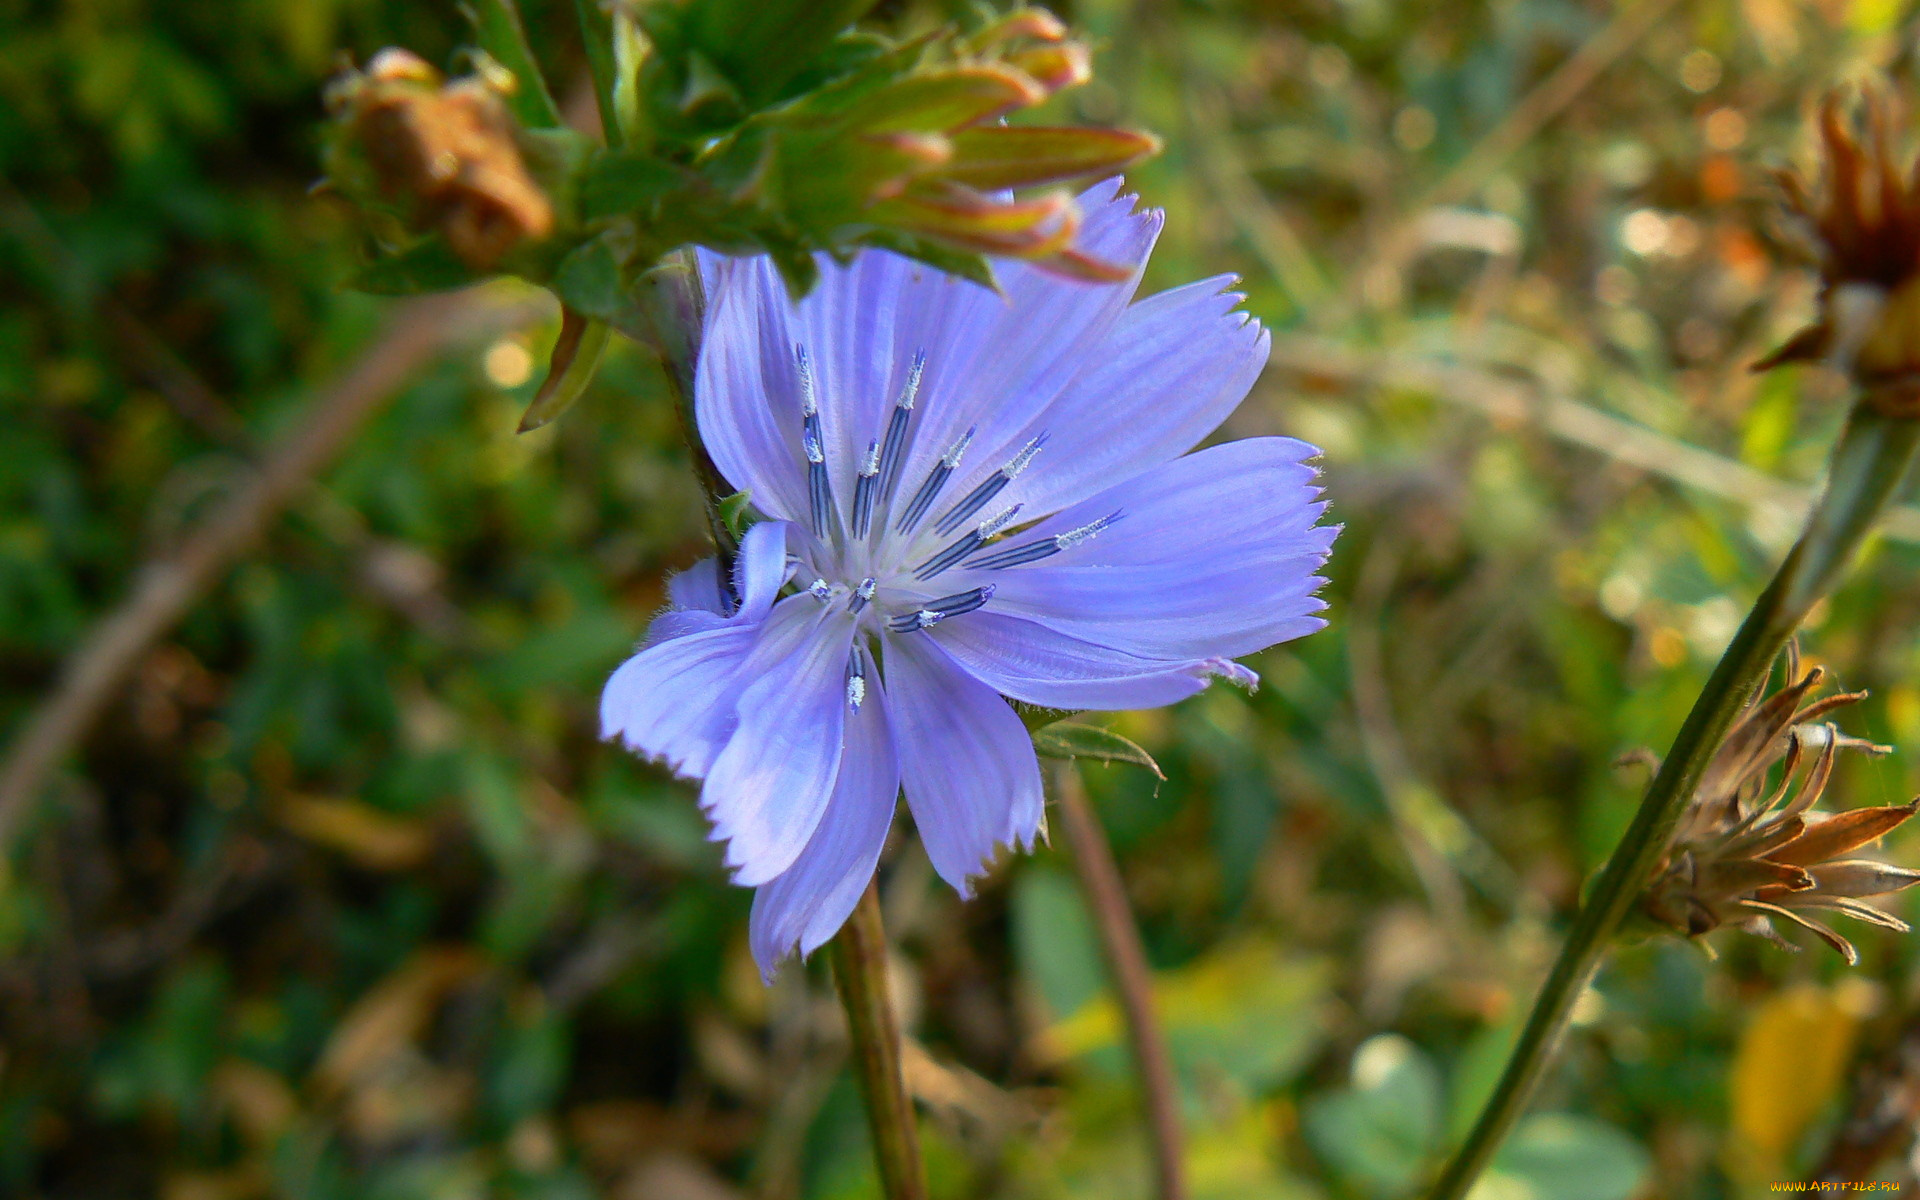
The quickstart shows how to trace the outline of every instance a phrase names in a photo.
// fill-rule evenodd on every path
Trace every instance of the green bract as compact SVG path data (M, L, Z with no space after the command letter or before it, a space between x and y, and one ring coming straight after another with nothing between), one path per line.
M769 253L796 296L812 287L819 252L843 258L863 246L883 247L990 285L987 256L1023 257L1070 277L1111 280L1119 269L1075 250L1080 213L1063 187L1017 195L1017 190L1106 176L1158 149L1156 138L1118 129L1006 125L1004 120L1090 78L1089 54L1058 20L1039 8L897 41L852 28L871 0L775 4L698 0L608 10L584 1L579 7L606 138L599 142L563 127L511 0L487 0L475 9L474 73L451 81L406 51L388 50L336 81L329 98L337 118L326 147L327 182L363 216L373 259L356 282L368 290L398 294L445 289L505 272L552 288L568 311L647 340L651 329L633 294L638 277L674 249L693 244L732 254Z

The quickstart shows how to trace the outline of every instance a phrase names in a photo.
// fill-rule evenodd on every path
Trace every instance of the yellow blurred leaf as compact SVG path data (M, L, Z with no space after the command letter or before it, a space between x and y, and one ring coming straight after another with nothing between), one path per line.
M169 1175L162 1184L159 1192L160 1200L252 1200L269 1194L268 1181L260 1170L250 1167L221 1172L182 1172Z
M210 1092L219 1100L235 1126L250 1144L269 1148L298 1115L298 1101L291 1086L280 1075L257 1063L233 1057L216 1067L209 1080Z
M1322 1027L1321 1001L1328 985L1327 963L1288 956L1275 944L1253 939L1223 947L1178 970L1158 974L1154 988L1156 1008L1178 1066L1184 1071L1201 1070L1224 1075L1257 1087L1276 1082L1297 1067L1318 1040ZM1121 1042L1121 1017L1111 997L1105 994L1039 1034L1037 1051L1055 1060L1079 1057Z
M415 1040L446 993L479 973L484 964L478 955L463 947L426 947L362 996L338 1024L312 1074L323 1093L340 1093L377 1068Z
M1847 24L1856 33L1870 36L1887 33L1900 21L1906 6L1898 0L1854 0L1848 9Z
M404 870L420 864L432 850L435 831L424 821L392 815L355 800L290 795L277 806L282 823L299 836L344 853L358 864L373 870Z
M1745 1178L1776 1175L1786 1154L1835 1095L1841 1083L1865 1004L1857 981L1845 981L1831 990L1806 983L1785 989L1760 1004L1740 1037L1729 1079L1733 1139L1728 1150L1729 1168Z

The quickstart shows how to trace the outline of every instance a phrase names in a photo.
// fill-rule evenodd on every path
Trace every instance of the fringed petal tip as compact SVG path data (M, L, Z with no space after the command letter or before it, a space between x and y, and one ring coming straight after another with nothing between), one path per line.
M1223 679L1250 694L1256 693L1260 683L1260 676L1250 668L1229 659L1215 657L1205 660L1200 665L1201 674L1210 680L1216 678Z

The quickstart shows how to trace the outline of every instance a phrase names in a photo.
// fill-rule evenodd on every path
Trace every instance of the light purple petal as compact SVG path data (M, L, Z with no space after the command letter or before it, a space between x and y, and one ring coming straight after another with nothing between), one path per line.
M618 740L644 757L662 761L678 775L695 779L705 775L733 732L737 672L759 638L759 624L746 621L683 634L657 643L626 661L607 682L601 701L602 739Z
M797 950L804 958L838 932L871 880L893 817L900 786L900 771L879 679L873 678L861 709L848 718L842 764L831 798L810 841L788 869L756 891L750 925L750 945L763 973L770 979L779 963Z
M925 631L972 675L1000 693L1025 702L1057 708L1116 710L1156 707L1177 702L1202 690L1217 671L1210 662L1153 660L1086 642L1039 624L987 610Z
M785 337L784 301L774 302L759 287L759 276L773 272L762 260L744 260L729 270L737 277L710 297L703 341L696 371L696 418L703 443L721 474L734 488L750 491L754 507L766 515L789 520L803 519L808 511L798 405L770 403L769 384L762 371L762 345L769 340L777 344Z
M968 571L955 584L995 584L994 611L1024 617L1085 641L1149 658L1192 659L1237 657L1321 628L1318 571L1338 528L1315 524L1324 511L1305 458L1317 452L1310 445L1286 438L1252 438L1220 445L1187 455L1065 510L1018 537L1023 541L1071 530L1117 511L1122 518L1096 537L1039 562L1002 571Z
M734 882L753 887L772 879L790 866L820 821L840 765L846 708L845 675L854 622L847 613L825 610L809 596L799 594L775 605L752 652L741 665L735 732L706 775L700 799L713 824L713 839L728 842L724 862L735 871Z
M741 602L739 610L728 616L719 587L716 559L706 559L668 581L668 593L674 607L656 617L648 630L645 646L734 623L761 621L792 571L787 561L789 538L795 527L783 521L764 521L746 531L734 563L733 587Z
M1091 188L1080 200L1087 214L1078 245L1091 255L1135 268L1129 281L1102 285L1063 279L1025 263L996 263L996 276L1004 295L970 329L976 340L967 347L935 342L928 345L928 399L918 419L902 487L914 487L944 451L966 430L977 427L976 440L946 495L957 497L1017 452L1030 419L1082 374L1133 299L1143 267L1165 219L1158 211L1134 212L1136 197L1117 195L1119 183L1111 180ZM933 368L943 357L954 360L937 380Z
M709 557L670 577L667 583L668 598L675 610L702 610L724 617L727 613L721 590L717 558Z
M866 251L845 267L822 257L820 282L796 307L768 258L702 262L703 274L716 284L696 387L699 427L716 464L732 486L750 489L762 513L802 521L808 512L795 344L806 345L821 415L822 446L841 512L850 504L847 485L869 443L880 439L917 353L927 355L901 477L901 490L911 490L962 431L979 426L978 446L962 470L990 470L1025 420L1072 381L1129 302L1163 219L1158 212L1136 213L1134 197L1117 197L1117 180L1089 189L1079 245L1090 254L1134 267L1133 279L1112 286L1067 280L1020 262L995 263L1001 294L884 251Z
M1030 845L1044 814L1039 766L1026 728L1004 699L961 667L932 640L908 635L890 640L885 664L887 695L896 742L902 749L902 775L909 807L937 873L963 895L971 895L971 878L984 873L1000 844Z
M787 558L794 529L789 523L782 521L763 521L749 528L742 537L733 572L735 590L740 599L739 615L755 617L765 616L791 573Z
M1043 514L1082 499L1186 452L1221 424L1245 397L1267 362L1270 338L1257 322L1235 308L1244 297L1227 290L1231 277L1218 277L1150 296L1131 305L1091 355L1087 369L1013 438L1017 445L1043 433L1048 438L1039 460L1004 492L1000 502L1022 502L1027 513Z

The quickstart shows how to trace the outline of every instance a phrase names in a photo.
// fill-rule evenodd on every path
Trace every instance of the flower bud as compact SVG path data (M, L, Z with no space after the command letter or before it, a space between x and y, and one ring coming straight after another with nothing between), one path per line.
M733 197L746 208L776 211L783 225L825 245L858 236L926 257L952 254L1018 257L1068 276L1111 281L1128 273L1073 249L1080 216L1065 191L1015 198L1014 190L1109 175L1158 150L1158 141L1147 134L1099 128L1006 126L1000 120L1088 79L1088 51L1050 14L1027 8L969 35L934 35L895 47L841 80L749 122L731 145L714 152L713 161L732 165L715 173L738 180Z
M1920 810L1920 797L1906 805L1866 808L1835 813L1813 811L1825 792L1838 751L1848 748L1879 756L1890 748L1848 737L1817 718L1863 698L1865 693L1845 693L1808 701L1825 677L1820 667L1797 676L1797 662L1789 662L1790 684L1767 699L1751 704L1731 729L1708 766L1665 859L1641 898L1640 911L1655 923L1694 938L1728 923L1791 949L1772 924L1779 919L1809 930L1854 964L1859 956L1851 943L1810 913L1835 913L1905 932L1909 927L1900 919L1862 902L1862 898L1897 892L1920 882L1920 871L1847 856L1895 829ZM1777 787L1767 790L1768 773L1776 763L1783 767Z
M1904 415L1920 416L1920 176L1896 162L1889 98L1871 90L1864 96L1862 122L1853 121L1835 94L1824 100L1819 117L1822 164L1814 177L1787 170L1776 173L1790 217L1811 246L1820 268L1822 287L1818 320L1757 366L1761 370L1785 361L1819 360L1851 373L1877 406Z
M456 255L473 269L487 270L522 241L547 237L554 227L553 203L527 170L514 122L502 98L513 85L512 77L494 63L478 74L446 82L429 64L404 50L386 49L374 57L364 71L348 71L330 85L326 99L338 122L329 157L331 181L369 205L381 205L407 233L439 232Z

